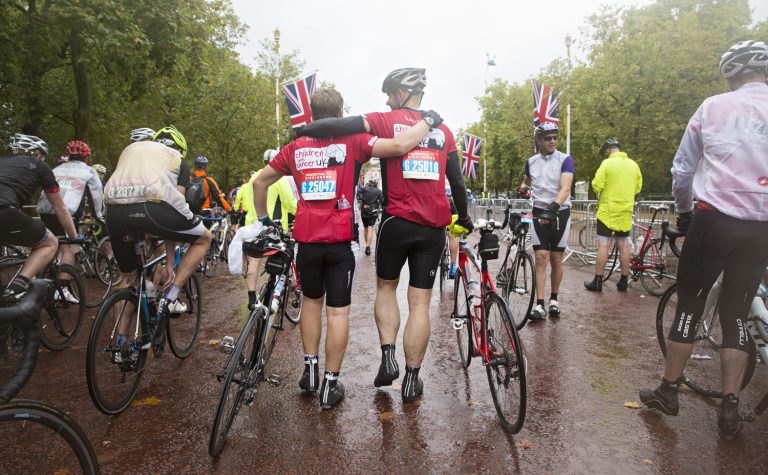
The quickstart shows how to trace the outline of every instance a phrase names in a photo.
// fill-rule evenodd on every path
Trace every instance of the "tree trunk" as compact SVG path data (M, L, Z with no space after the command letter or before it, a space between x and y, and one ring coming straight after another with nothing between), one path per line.
M90 117L91 103L89 81L86 64L83 60L84 47L82 38L75 27L70 32L70 44L72 59L72 64L77 96L77 104L74 112L75 132L75 139L87 140L90 126Z

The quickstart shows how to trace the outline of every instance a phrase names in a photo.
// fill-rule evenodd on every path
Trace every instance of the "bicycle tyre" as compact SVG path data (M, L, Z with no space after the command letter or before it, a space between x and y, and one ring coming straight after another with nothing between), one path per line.
M98 475L100 471L96 455L86 435L76 422L64 413L52 407L37 401L25 400L15 400L9 404L0 405L0 423L14 421L21 421L39 424L47 427L64 439L76 456L84 475Z
M608 281L615 270L620 266L619 259L619 251L615 239L612 239L607 261L603 273L602 282Z
M139 298L132 289L119 289L109 297L99 310L90 332L86 356L86 377L89 393L96 407L101 411L110 415L118 414L127 408L138 390L143 374L146 362L147 350L141 348L149 339L146 321L143 310L137 311L140 306ZM117 327L117 322L121 320L122 316L115 322L110 321L113 310L129 319L127 327L129 331L135 331L135 317L139 317L139 340L126 343L131 346L130 355L125 351L123 357L129 361L118 363L112 363L116 345L112 341L112 333ZM117 368L117 372L105 371L121 376L118 380L120 388L116 397L111 399L105 394L108 388L101 380L110 378L97 364L97 360L110 370ZM135 377L125 386L126 373L135 373ZM135 362L131 364L130 360L136 354Z
M72 266L65 264L60 264L56 266L50 266L44 273L44 277L50 279L53 284L44 305L45 317L41 316L39 323L41 335L41 343L48 349L52 351L58 351L67 347L75 338L84 318L85 308L85 293L83 281L78 271ZM68 287L70 293L79 301L76 303L70 302L64 298L55 298L64 287L63 282L69 282ZM68 277L62 278L62 274L66 274Z
M719 351L720 344L718 332L720 327L716 307L710 315L704 315L695 330L694 346L691 358L686 365L681 381L698 394L708 397L722 398L721 369ZM662 353L666 357L667 348L666 339L675 314L677 303L676 295L677 285L673 284L665 291L660 300L657 310L656 326L657 336ZM746 387L751 379L755 370L756 360L756 350L754 341L750 334L748 346L748 363L742 385L742 389ZM707 331L708 336L701 332Z
M512 434L518 433L522 428L525 420L527 400L526 369L526 363L516 327L502 298L495 294L490 294L487 299L484 310L486 320L487 342L489 354L489 363L486 367L490 390L498 416L505 430Z
M528 321L535 300L536 286L536 278L535 265L532 256L526 251L519 251L515 259L510 277L509 277L503 290L503 299L506 301L517 330L522 329ZM520 314L522 310L522 319L515 316Z
M181 301L187 303L188 309L186 312L179 314L171 314L168 319L166 330L169 346L172 352L177 358L182 359L186 358L192 351L195 345L199 331L202 311L202 297L203 291L200 277L193 273L184 288L184 292L179 295Z
M462 368L468 368L474 355L474 345L472 327L472 308L469 300L467 287L463 272L460 269L455 276L454 285L454 304L452 318L461 318L464 322L463 328L456 330L455 329L459 352L459 361Z
M215 275L219 258L217 254L218 252L218 240L214 238L211 242L207 253L205 259L206 263L205 268L205 278L211 278Z
M82 264L83 268L89 268L89 282L96 282L96 296L95 300L85 302L87 308L94 308L100 306L108 296L113 286L119 281L120 275L119 271L114 260L109 258L101 249L95 247L90 250L90 254Z
M668 286L664 282L673 280L666 274L666 266L663 262L659 264L660 268L656 270L641 270L639 277L640 282L649 294L657 297L663 295ZM659 245L660 239L653 239L650 245L644 249L639 258L639 265L653 265L653 255L660 255Z
M251 369L255 364L257 353L255 348L257 335L254 328L257 320L262 318L255 309L250 315L238 339L233 351L228 358L225 367L224 383L219 401L216 409L209 439L209 447L208 452L211 457L216 457L221 451L234 421L243 403L243 397L246 390ZM234 389L234 396L230 402L230 389Z
M300 322L301 314L301 310L303 303L303 297L301 289L297 289L292 279L286 285L287 290L284 297L286 300L283 305L283 311L284 315L292 324L296 325Z

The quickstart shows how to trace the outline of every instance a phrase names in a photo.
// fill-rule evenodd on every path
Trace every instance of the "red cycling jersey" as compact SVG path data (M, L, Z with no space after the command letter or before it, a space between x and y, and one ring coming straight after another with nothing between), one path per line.
M457 151L454 136L448 127L441 125L430 130L418 146L403 156L382 160L382 181L385 200L385 208L387 213L418 224L434 227L443 227L450 224L451 218L450 206L445 193L445 178L447 158L448 154ZM383 113L371 113L364 115L374 135L384 138L393 138L415 124L423 118L420 112L407 109L401 109Z
M269 164L274 170L283 175L292 175L296 183L299 197L293 236L296 241L306 243L334 243L354 240L357 219L354 210L356 206L355 189L361 165L370 160L373 146L378 137L368 134L356 134L347 136L323 139L307 137L301 137L285 146Z

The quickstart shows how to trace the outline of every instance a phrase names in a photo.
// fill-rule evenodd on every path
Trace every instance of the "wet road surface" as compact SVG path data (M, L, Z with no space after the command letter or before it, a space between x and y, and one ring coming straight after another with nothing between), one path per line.
M375 278L372 257L363 256L353 298L349 345L341 376L346 388L346 399L333 410L321 411L316 396L303 395L296 384L303 368L299 330L287 322L267 370L283 379L278 388L262 383L254 404L240 413L221 455L213 461L207 454L208 435L221 388L215 377L226 357L216 349L222 335L237 335L245 316L245 285L241 277L219 276L205 281L203 319L197 346L190 357L180 362L167 350L160 360L149 355L146 373L133 406L117 416L105 416L93 406L86 387L84 365L88 331L96 310L90 310L74 346L58 353L40 350L36 372L19 397L41 400L69 413L84 429L96 450L103 473L244 473L285 472L492 473L765 473L768 462L768 414L748 424L734 442L725 442L717 436L718 400L705 399L686 389L680 395L680 415L672 418L650 410L624 407L626 402L638 402L637 389L657 386L664 364L655 335L655 310L659 299L646 295L638 282L625 295L616 291L613 279L598 296L583 291L582 281L592 278L592 268L568 264L560 294L562 317L527 326L520 332L528 362L528 412L523 430L513 437L506 434L497 420L484 368L476 358L466 371L459 367L456 339L447 319L452 305L452 282L442 295L435 291L431 308L432 338L421 372L426 387L423 400L403 405L398 384L377 390L372 383L379 365L380 351L373 313ZM27 450L5 451L0 473L52 473L62 465L47 451L29 465L20 465ZM768 389L768 373L761 363L742 399L755 403ZM404 281L399 290L403 330L407 311ZM397 355L402 375L405 364L399 337Z

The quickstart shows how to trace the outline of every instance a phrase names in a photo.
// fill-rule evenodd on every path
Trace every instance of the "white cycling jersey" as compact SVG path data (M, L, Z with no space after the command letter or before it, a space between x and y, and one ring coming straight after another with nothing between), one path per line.
M182 193L177 189L177 185L182 162L182 156L178 151L157 142L144 141L133 143L124 149L119 158L117 167L105 186L105 200L108 205L120 205L159 201L168 203L187 218L192 219L193 215Z
M526 176L531 179L531 190L535 208L545 208L554 201L560 191L560 185L561 175L565 173L574 174L574 164L571 156L557 150L547 156L539 153L529 158L526 163L525 172ZM570 207L571 203L570 193L562 205L563 208Z
M76 213L80 206L87 189L90 194L96 218L103 219L103 195L102 184L97 172L92 167L81 161L74 160L61 164L52 170L60 186L60 193L67 208L72 216ZM40 197L37 207L38 214L55 214L55 210L44 192Z
M693 208L693 198L706 202L725 214L738 219L758 221L768 221L768 84L751 82L733 91L707 98L690 119L673 162L672 172L673 180L672 191L678 212L690 212Z

